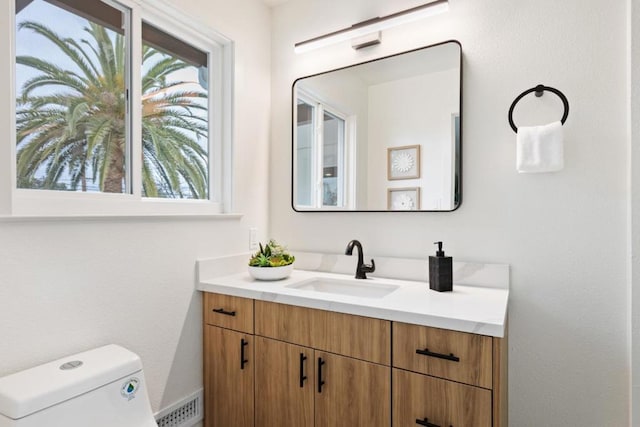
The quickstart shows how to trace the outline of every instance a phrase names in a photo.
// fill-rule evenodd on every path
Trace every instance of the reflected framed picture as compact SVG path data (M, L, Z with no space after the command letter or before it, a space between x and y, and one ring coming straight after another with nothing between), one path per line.
M387 170L388 180L416 179L420 177L420 145L413 145L409 146L393 147L387 149Z
M387 192L387 204L388 210L395 211L405 211L420 210L420 187L410 187L408 188L389 188Z

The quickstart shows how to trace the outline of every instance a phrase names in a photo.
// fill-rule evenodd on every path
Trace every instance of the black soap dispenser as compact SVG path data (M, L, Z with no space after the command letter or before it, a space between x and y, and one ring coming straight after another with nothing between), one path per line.
M452 257L446 256L442 248L442 243L441 241L433 243L438 245L438 249L435 256L429 256L429 283L430 289L440 292L452 291Z

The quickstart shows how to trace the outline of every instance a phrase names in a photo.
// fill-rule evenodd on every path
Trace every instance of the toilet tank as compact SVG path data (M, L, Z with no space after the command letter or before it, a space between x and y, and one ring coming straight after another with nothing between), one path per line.
M108 345L99 348L67 357L7 376L0 379L0 427L157 427L150 407L140 358L129 350L116 345Z

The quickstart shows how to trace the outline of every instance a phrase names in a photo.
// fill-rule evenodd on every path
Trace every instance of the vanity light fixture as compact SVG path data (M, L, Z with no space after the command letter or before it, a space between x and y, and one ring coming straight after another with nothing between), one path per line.
M449 7L448 0L437 0L429 3L384 16L374 18L355 24L350 27L297 43L294 48L295 53L302 53L355 38L366 36L380 31L447 11ZM361 44L354 43L353 47L356 49L379 43L379 36L377 42Z

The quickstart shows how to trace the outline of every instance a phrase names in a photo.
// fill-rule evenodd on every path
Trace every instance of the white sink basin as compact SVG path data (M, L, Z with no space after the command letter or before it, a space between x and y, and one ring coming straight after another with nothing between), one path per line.
M300 283L297 283L287 286L288 288L318 292L370 298L382 298L399 288L397 285L373 282L365 279L359 280L346 280L330 278L313 278Z

